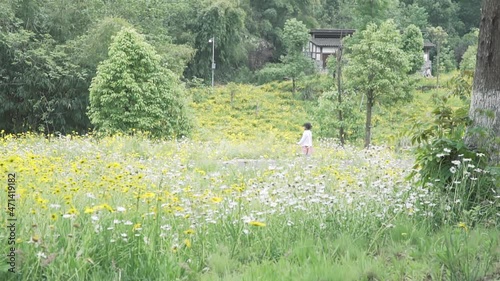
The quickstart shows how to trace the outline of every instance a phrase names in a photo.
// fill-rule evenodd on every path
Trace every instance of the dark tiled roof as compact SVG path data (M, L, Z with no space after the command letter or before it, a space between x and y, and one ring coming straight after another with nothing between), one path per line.
M424 48L431 48L437 46L429 41L425 40L424 43Z
M353 29L311 29L310 32L310 34L320 34L329 35L337 37L349 35L354 33L356 31Z
M337 47L341 45L341 39L339 38L311 38L310 41L315 45L321 47Z

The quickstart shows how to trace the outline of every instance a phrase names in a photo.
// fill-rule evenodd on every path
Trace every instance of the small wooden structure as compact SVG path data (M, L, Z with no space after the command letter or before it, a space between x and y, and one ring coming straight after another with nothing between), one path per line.
M311 37L304 51L306 56L307 56L314 60L319 70L326 70L326 64L327 60L330 55L335 55L337 50L339 49L342 44L342 39L347 36L354 34L356 30L352 29L311 29L310 31ZM422 67L422 71L424 74L426 70L432 68L432 63L429 56L430 50L436 46L428 41L424 41L424 64Z
M322 70L326 70L326 62L329 55L335 54L338 49L342 43L342 39L347 36L351 35L356 31L353 29L313 29L310 31L311 37L307 47L305 50L306 55L311 58L315 61L318 68Z
M424 43L424 63L421 70L422 74L423 75L427 77L430 75L432 68L432 62L430 59L430 50L435 47L435 44L434 44L429 41L425 40Z

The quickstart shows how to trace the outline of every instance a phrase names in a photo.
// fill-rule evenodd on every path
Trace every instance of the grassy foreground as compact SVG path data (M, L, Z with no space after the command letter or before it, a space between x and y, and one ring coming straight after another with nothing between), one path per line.
M475 225L470 221L452 221L446 215L453 206L446 205L437 194L404 179L412 167L412 160L381 147L365 150L349 147L343 149L328 141L317 142L315 155L308 159L296 155L297 151L293 145L264 139L259 142L221 142L203 141L155 142L137 137L116 137L97 140L91 138L55 139L50 140L28 135L16 139L8 136L0 140L0 177L5 188L8 184L8 173L16 173L15 209L9 209L7 188L2 189L0 203L4 225L13 214L17 219L14 234L15 245L8 245L13 232L4 228L0 233L3 261L0 265L0 280L497 280L500 269L500 232L495 220ZM15 273L10 272L9 257L11 247L15 247Z

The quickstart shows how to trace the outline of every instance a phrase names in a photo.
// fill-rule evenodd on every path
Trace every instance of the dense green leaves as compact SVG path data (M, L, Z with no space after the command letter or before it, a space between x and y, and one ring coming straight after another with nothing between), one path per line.
M408 93L403 90L406 83L405 74L409 71L410 67L407 54L401 48L402 38L393 21L387 21L379 26L372 24L368 25L367 29L363 31L355 33L354 37L346 43L348 52L346 56L349 62L345 69L345 73L352 87L361 92L373 91L375 100L381 98L388 101L395 101L407 97Z
M91 126L84 112L88 105L90 82L96 74L97 65L108 57L108 48L112 37L123 27L132 27L139 31L160 57L160 64L170 69L182 79L202 78L206 81L210 79L212 47L208 40L215 36L216 82L223 83L231 81L248 82L288 78L293 80L310 71L311 63L296 52L290 52L290 41L296 36L303 36L305 30L312 28L356 28L361 31L371 22L379 24L387 19L393 19L400 30L413 23L423 32L430 27L440 25L449 36L448 43L440 46L439 65L434 50L430 56L442 70L454 69L469 46L473 45L470 29L479 25L479 0L240 0L236 1L224 0L145 1L131 0L107 1L93 0L81 1L59 0L1 0L0 5L0 94L3 99L0 105L2 117L0 128L10 131L41 130L51 132L87 131ZM285 33L287 19L303 22L303 29ZM418 66L418 57L415 53L412 60L413 70ZM424 39L432 39L430 33L424 33ZM271 63L267 69L259 72L267 63ZM472 48L465 57L471 57ZM300 49L299 39L296 50Z
M245 15L244 11L231 4L224 2L215 2L214 4L201 11L193 27L196 32L194 45L197 50L193 60L190 63L185 73L188 78L197 77L203 78L208 80L210 76L212 55L214 56L216 64L218 81L222 80L225 81L229 80L238 68L245 64L245 50L242 42L242 38L245 33L244 28L244 23ZM209 42L211 38L215 38L215 50L213 55L212 53L212 44Z
M450 34L454 34L459 32L463 32L464 26L462 22L458 20L458 11L460 10L460 6L456 2L452 0L415 0L414 2L425 9L429 16L428 21L431 26L441 26L445 28Z
M288 20L285 24L282 37L286 50L288 54L301 52L304 47L308 41L309 37L309 30L302 22L298 21L295 18Z
M343 127L344 135L344 139L352 141L357 140L363 136L363 126L362 122L363 118L362 113L359 109L359 102L353 93L344 93L342 96L342 103L338 103L338 91L331 90L324 93L321 96L318 100L318 106L315 111L315 115L320 126L318 133L323 137L338 137L339 133L339 128ZM339 110L342 111L344 120L340 121L337 115Z
M97 75L93 80L90 90L90 101L89 116L92 123L100 131L107 133L123 132L127 133L133 130L146 131L157 137L178 137L188 135L191 125L182 87L178 80L173 73L160 65L160 57L155 53L154 48L150 45L137 33L131 29L124 29L116 35L110 47L109 58L101 63L98 68Z
M309 36L307 27L300 21L298 21L294 18L286 21L282 36L282 41L285 43L286 55L281 58L281 66L286 77L292 80L292 92L295 94L297 86L296 85L297 79L306 74L310 74L314 72L314 66L312 60L308 58L302 53L303 49L308 41Z
M356 0L355 13L356 17L355 21L356 23L356 27L360 29L364 29L368 24L372 23L379 24L390 18L393 14L397 12L398 4L398 0Z
M348 63L345 69L345 74L350 88L366 96L366 105L365 146L369 147L371 138L371 127L372 109L375 103L379 103L388 104L403 100L408 100L411 96L407 74L411 69L408 55L401 48L402 39L399 31L393 21L387 21L378 26L375 24L369 24L366 30L361 31L354 34L353 38L346 43L347 51L347 59Z
M38 35L20 27L20 21L11 15L10 21L5 25L6 29L0 33L0 93L0 127L10 132L40 131L47 133L59 132L64 133L76 129L88 128L89 124L84 112L86 107L87 96L81 94L78 90L84 82L84 73L72 62L68 56L56 43L50 35Z
M424 63L423 52L424 42L421 31L417 26L413 25L409 25L404 31L402 41L402 47L403 51L405 51L409 58L410 66L410 73L414 73L421 69Z

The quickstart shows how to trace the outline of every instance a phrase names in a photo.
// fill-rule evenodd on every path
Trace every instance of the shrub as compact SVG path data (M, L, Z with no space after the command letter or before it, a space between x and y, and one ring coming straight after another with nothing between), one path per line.
M320 136L325 137L339 137L339 129L342 125L344 129L344 136L346 140L356 140L362 137L364 132L363 129L363 113L358 110L355 98L351 95L345 93L342 97L342 104L339 104L338 99L338 91L329 91L322 94L318 101L318 106L316 112L317 121L320 125ZM343 121L338 120L338 110L342 110L343 117Z
M443 97L435 97L436 106L432 112L433 120L429 122L423 122L419 120L413 120L413 131L412 142L417 144L414 171L410 176L419 175L419 180L423 185L432 187L445 195L443 199L446 202L458 202L461 204L456 208L451 209L452 214L447 216L456 218L475 207L483 205L489 200L493 201L495 174L488 171L492 169L487 166L487 160L484 154L479 151L473 151L466 146L463 139L470 121L468 117L468 107L471 89L472 88L470 73L463 72L451 80L452 91ZM450 99L454 96L463 100L463 106L459 107L450 106Z
M285 79L287 75L286 73L286 69L279 64L267 64L266 66L257 73L257 81L259 85L265 84L274 81L279 81Z
M160 59L152 46L145 42L144 38L132 29L128 28L121 30L114 38L110 46L109 57L98 66L97 76L93 79L90 89L90 105L88 114L92 123L98 131L108 134L122 132L126 133L135 130L150 132L152 136L161 137L183 136L188 134L191 128L191 123L186 101L184 96L185 92L178 78L169 70L161 66Z

